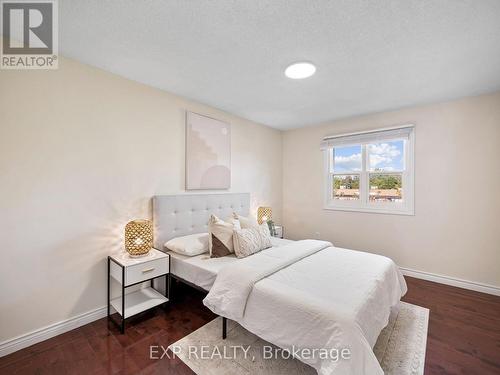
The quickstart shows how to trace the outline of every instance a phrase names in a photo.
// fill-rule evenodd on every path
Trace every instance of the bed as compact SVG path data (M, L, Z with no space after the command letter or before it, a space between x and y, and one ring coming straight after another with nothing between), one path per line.
M299 359L315 368L319 374L350 375L384 375L372 349L382 329L387 325L391 309L395 308L406 291L406 284L400 271L391 259L373 254L339 248L328 242L315 240L275 242L273 247L243 259L228 257L213 259L175 256L171 258L173 275L209 292L203 303L217 314L233 320L263 339L293 353ZM248 215L250 197L246 194L212 194L204 195L155 196L153 205L155 233L155 244L160 250L169 238L205 231L209 214L213 213L223 218L228 216L234 211L241 215ZM338 353L347 349L348 358L339 358Z

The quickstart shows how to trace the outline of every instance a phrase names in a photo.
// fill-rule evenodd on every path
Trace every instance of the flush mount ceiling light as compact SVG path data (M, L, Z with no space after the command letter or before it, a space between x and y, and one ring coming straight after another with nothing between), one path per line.
M313 75L316 71L316 67L312 63L306 62L299 62L289 65L285 70L285 74L288 78L295 79L302 79L307 78Z

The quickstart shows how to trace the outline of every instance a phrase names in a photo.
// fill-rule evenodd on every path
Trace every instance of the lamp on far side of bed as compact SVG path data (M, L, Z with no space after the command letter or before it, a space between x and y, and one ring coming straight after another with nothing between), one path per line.
M135 257L143 256L149 253L153 245L153 228L151 220L134 220L127 223L125 230L125 247L130 256Z
M272 208L270 207L258 207L257 216L258 223L261 224L268 221L272 219Z

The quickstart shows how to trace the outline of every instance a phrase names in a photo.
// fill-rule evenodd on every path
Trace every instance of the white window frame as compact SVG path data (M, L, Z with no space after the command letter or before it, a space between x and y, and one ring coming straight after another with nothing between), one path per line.
M414 159L415 137L415 127L411 124L402 126L373 130L366 132L352 133L335 136L335 138L346 137L352 137L355 139L357 135L363 135L364 141L359 143L354 142L350 144L342 144L342 146L352 145L361 145L362 161L362 170L359 172L332 173L330 166L332 159L332 151L334 146L323 147L324 169L324 210L333 210L402 215L414 215ZM369 197L369 178L370 174L379 174L375 172L368 171L368 159L367 144L371 142L366 140L370 133L375 133L379 134L383 132L396 130L401 128L411 128L410 132L404 144L404 158L405 168L403 172L392 172L395 174L402 174L403 198L403 202L399 203L395 202L370 202ZM360 198L357 200L337 200L333 199L333 175L359 175L360 177ZM381 141L374 138L372 143L380 143ZM401 140L402 138L395 137L388 140ZM391 172L387 172L381 171L380 174L391 174Z

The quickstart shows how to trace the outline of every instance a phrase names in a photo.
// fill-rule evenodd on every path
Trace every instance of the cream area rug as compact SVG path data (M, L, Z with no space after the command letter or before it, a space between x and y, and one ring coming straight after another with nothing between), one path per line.
M264 359L264 346L276 347L257 337L233 321L228 320L228 331L226 340L222 340L222 318L218 317L204 326L173 344L169 348L198 375L243 374L254 374L313 375L317 372L311 367L293 358L285 358L281 357L270 359ZM392 312L388 324L381 333L374 348L374 352L386 375L423 375L424 367L429 313L428 309L407 303L401 302L398 307ZM245 353L239 347L249 351Z

